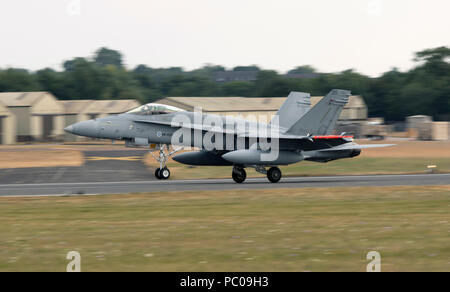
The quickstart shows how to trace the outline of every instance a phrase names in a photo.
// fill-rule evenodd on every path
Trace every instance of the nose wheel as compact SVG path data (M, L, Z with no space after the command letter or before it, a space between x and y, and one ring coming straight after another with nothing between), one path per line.
M170 152L168 151L168 147L164 144L159 144L156 149L159 150L159 157L154 156L152 152L152 150L150 153L156 161L158 161L160 165L160 167L155 170L155 177L158 179L162 180L169 179L171 174L169 169L168 169L166 165L167 161L169 158L171 156L182 149L182 147L176 149Z
M156 178L161 180L165 179L169 179L170 177L170 170L166 167L162 169L161 168L157 168L155 171L155 176Z

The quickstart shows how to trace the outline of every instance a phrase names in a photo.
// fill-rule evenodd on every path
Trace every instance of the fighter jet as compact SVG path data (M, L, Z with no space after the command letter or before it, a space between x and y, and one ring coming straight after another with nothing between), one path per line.
M270 122L266 123L203 113L197 109L191 112L163 104L149 103L122 114L80 122L67 127L64 131L77 135L100 139L123 140L126 147L148 148L153 156L159 163L159 167L155 171L155 178L160 179L167 179L171 176L167 164L168 158L187 147L193 147L199 150L178 154L172 159L183 164L199 166L232 166L232 179L237 183L243 183L247 177L245 168L253 168L258 172L266 175L269 181L273 183L279 182L282 176L279 166L293 164L304 160L322 163L344 158L350 158L358 156L363 148L393 146L388 144L360 145L353 141L353 137L342 133L338 135L333 134L338 118L350 95L350 91L334 89L311 108L310 93L292 92ZM159 152L159 156L154 156L153 152Z

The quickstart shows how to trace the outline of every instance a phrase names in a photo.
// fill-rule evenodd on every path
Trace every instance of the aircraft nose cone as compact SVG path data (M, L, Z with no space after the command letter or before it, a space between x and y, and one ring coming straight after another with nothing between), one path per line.
M67 132L76 135L90 137L97 137L97 132L98 124L96 121L92 120L87 120L89 121L83 121L69 126L64 129Z
M69 125L68 127L64 128L64 131L69 133L73 133L74 132L74 128L73 125Z

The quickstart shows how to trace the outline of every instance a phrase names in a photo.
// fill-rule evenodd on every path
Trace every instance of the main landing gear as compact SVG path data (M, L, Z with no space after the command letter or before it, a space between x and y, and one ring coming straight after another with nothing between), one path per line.
M272 167L268 170L266 170L266 168L262 166L254 166L255 170L260 173L265 174L266 174L268 179L271 183L275 183L279 182L282 176L281 170L277 167ZM235 166L233 167L232 176L233 180L237 183L242 183L245 181L246 177L246 172L244 168L239 166Z
M183 149L182 148L182 147L176 149L170 152L169 151L169 147L164 144L160 144L154 149L159 150L159 157L154 156L152 152L154 151L150 151L150 153L153 157L156 160L160 163L160 167L155 170L155 177L160 180L169 179L171 174L169 169L168 169L166 165L168 158L177 152Z
M233 166L232 176L233 180L237 183L242 183L245 181L246 177L246 172L244 168L235 166L234 168Z
M279 182L282 176L281 170L277 167L271 167L267 172L267 177L268 179L271 183L275 183Z

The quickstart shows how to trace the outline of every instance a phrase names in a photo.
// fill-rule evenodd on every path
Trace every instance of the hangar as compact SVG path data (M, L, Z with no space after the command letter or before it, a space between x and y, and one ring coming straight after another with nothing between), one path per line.
M5 144L13 144L16 142L15 131L16 123L16 119L15 117L8 108L9 107L5 106L1 101L0 104L0 145Z
M157 101L158 103L175 106L188 111L193 111L195 107L201 107L203 112L235 116L240 115L245 118L251 115L255 115L258 120L260 116L265 116L270 121L271 117L275 114L284 102L287 97L248 98L250 97L168 97ZM361 96L356 95L350 96L349 101L342 111L339 121L344 122L361 122L366 120L368 114L366 104ZM311 99L311 106L313 106L323 98L323 96L313 96Z
M63 136L64 121L62 115L64 111L62 106L52 94L47 92L8 92L6 93L0 93L0 102L7 106L9 111L15 116L16 122L16 139L18 142L35 141L43 141L58 140Z
M128 99L124 99L122 100L97 100L91 101L90 105L85 109L85 114L87 114L89 119L101 118L110 115L123 113L130 110L136 108L142 104L136 100Z

